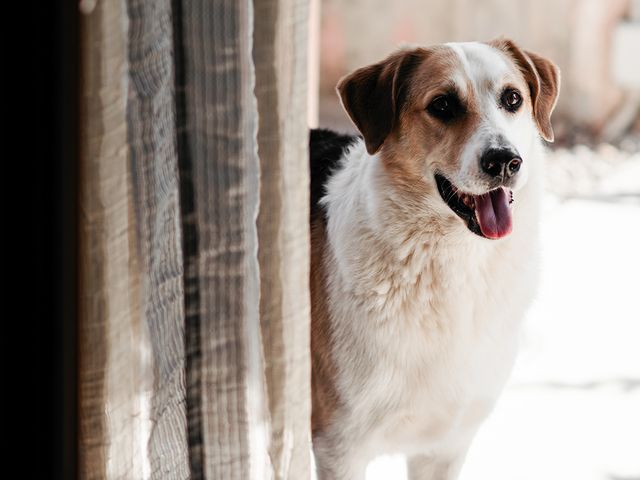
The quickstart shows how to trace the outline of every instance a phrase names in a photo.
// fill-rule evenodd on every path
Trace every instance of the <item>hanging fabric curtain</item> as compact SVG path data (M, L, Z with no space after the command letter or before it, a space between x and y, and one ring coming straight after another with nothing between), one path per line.
M212 1L128 0L124 2L81 2L82 68L80 198L80 272L79 471L82 479L299 479L310 478L310 405L307 105L307 1L232 0Z

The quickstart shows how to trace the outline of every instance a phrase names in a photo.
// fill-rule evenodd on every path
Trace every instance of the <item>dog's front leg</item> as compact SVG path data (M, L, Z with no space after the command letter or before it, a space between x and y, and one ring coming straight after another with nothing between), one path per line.
M328 436L320 435L313 438L313 448L316 466L317 480L365 480L366 468L368 462L360 449L353 443L348 443L341 439L332 438Z
M466 456L466 450L456 455L448 457L437 457L421 455L417 455L410 458L408 462L408 472L410 480L457 480Z

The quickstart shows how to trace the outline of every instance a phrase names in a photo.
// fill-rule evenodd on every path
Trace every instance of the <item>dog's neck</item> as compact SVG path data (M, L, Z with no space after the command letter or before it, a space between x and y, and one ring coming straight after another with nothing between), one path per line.
M433 182L425 182L426 191L420 196L395 186L379 156L367 154L363 145L356 145L351 150L342 168L330 179L324 201L329 219L327 230L332 259L344 283L343 287L357 295L384 295L388 292L414 288L422 282L431 282L435 275L444 284L452 285L465 276L475 274L478 268L469 269L469 265L477 267L487 262L517 262L519 244L537 234L537 197L540 182L537 170L532 168L527 185L516 193L514 232L508 237L497 241L484 239L469 231L441 200ZM528 215L519 217L518 210L526 210Z

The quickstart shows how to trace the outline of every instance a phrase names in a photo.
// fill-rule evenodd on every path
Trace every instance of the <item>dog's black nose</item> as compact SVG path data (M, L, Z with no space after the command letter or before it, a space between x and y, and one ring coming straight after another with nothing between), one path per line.
M523 160L512 150L508 149L489 149L482 154L480 161L481 168L484 172L493 177L499 177L508 178L516 174L519 170Z

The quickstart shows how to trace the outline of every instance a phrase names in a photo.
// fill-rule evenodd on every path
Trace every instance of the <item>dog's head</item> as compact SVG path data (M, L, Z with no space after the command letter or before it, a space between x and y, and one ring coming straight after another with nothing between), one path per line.
M550 117L557 101L560 79L559 70L552 62L538 55L520 49L510 40L501 39L486 43L461 43L399 51L381 62L359 69L343 78L337 88L346 111L363 136L369 154L379 153L389 174L401 188L419 189L428 184L435 184L443 201L461 218L472 232L487 238L495 239L510 234L512 227L511 205L513 193L526 183L531 160L530 155L539 136L548 141L554 140Z

